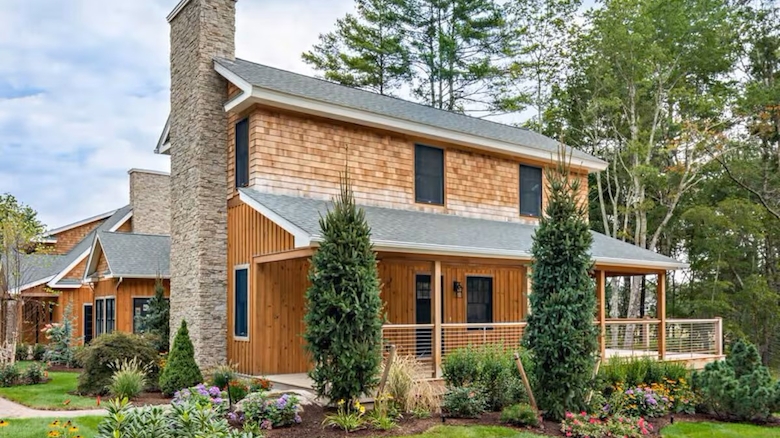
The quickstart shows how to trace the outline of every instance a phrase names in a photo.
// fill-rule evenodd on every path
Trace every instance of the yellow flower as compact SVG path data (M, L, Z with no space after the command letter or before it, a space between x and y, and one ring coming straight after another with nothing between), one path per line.
M4 420L0 420L0 427L5 427L9 425L10 423L8 421Z
M60 424L59 420L56 420L49 424L49 427L58 427Z
M339 400L337 404L339 405L337 406L343 406L345 402L342 398L341 400Z
M76 432L78 431L78 427L74 426L73 426L68 429L70 433L71 432Z
M365 407L361 406L360 405L359 410L360 414L364 414L365 412Z
M60 436L60 432L59 432L55 430L52 430L48 432L48 437L52 437L55 438Z

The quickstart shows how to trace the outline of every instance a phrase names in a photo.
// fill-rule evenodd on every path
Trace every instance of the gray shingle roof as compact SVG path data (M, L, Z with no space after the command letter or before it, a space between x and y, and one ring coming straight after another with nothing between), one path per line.
M59 272L63 267L63 261L65 256L61 255L37 253L31 254L22 254L17 260L14 256L10 262L15 264L18 260L19 266L19 279L12 279L12 287L23 286L41 281L51 277ZM6 270L8 260L3 259L0 270ZM14 266L13 271L17 271Z
M118 277L139 278L170 277L170 236L115 232L99 231L97 237L107 261L111 275Z
M63 257L61 264L61 268L56 274L60 274L65 269L80 258L83 254L89 250L94 240L96 233L100 231L107 231L114 227L133 210L129 204L117 210L94 230L88 234ZM62 279L56 284L74 284L66 282Z
M424 105L341 85L331 82L239 59L233 61L217 57L216 62L252 85L257 87L354 109L462 133L510 143L522 147L536 149L557 154L560 142L530 130L490 121L439 109ZM573 157L598 161L602 160L579 150L570 149Z
M367 206L363 206L368 223L371 227L372 239L377 246L386 246L416 248L499 256L530 257L533 238L536 226L513 222L468 218L458 216ZM263 193L251 189L241 188L242 193L299 228L315 241L320 238L319 219L332 203L320 200ZM670 269L684 267L683 263L659 254L604 235L593 231L593 239L591 253L593 258L600 262L629 263L635 266L657 267L662 265Z

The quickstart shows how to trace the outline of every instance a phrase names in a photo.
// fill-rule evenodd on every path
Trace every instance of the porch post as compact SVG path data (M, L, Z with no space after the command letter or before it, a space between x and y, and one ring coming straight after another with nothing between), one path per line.
M434 378L441 378L442 348L442 297L445 292L442 288L441 271L441 261L434 261L433 278L433 293L431 293L433 313L433 320L434 324L432 340L433 344Z
M666 355L666 294L665 296L666 288L666 271L658 272L657 289L657 316L659 320L658 335L658 348L659 360L664 360Z
M606 358L605 354L606 352L606 302L605 284L606 282L605 271L599 269L596 273L596 284L598 304L599 339L600 356L603 362Z

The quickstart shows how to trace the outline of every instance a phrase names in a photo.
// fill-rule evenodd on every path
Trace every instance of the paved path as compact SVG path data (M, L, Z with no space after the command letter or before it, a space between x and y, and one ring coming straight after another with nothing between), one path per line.
M19 418L55 417L64 419L81 416L96 415L105 415L105 409L75 410L60 411L50 410L40 410L27 407L0 397L0 419Z

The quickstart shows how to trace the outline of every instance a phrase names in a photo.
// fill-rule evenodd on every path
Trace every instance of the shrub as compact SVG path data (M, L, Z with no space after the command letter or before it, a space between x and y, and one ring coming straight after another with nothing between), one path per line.
M225 393L215 386L208 386L203 383L198 384L198 385L175 392L173 396L172 404L193 403L208 404L220 412L227 412L228 408L228 400Z
M147 371L147 382L154 382L158 376L157 353L147 339L137 335L120 332L115 332L108 334L104 334L96 338L78 355L84 364L84 370L79 376L78 393L97 395L106 393L114 373L110 365L127 360L136 359L141 367Z
M201 372L196 363L194 357L194 348L189 337L186 321L182 320L180 327L175 337L172 349L168 356L166 365L160 376L159 383L160 388L164 394L171 395L183 388L187 388L195 385L203 380Z
M505 407L501 412L500 421L517 426L537 426L539 423L539 417L537 412L528 404L523 403L521 404L516 404Z
M465 386L474 383L479 378L480 370L480 359L475 349L471 347L457 349L451 352L444 357L442 364L442 376L448 386L456 387Z
M109 386L109 391L112 395L121 399L124 398L132 399L142 392L146 384L146 372L136 357L130 360L118 361L110 365L114 372L111 378L111 382Z
M15 350L15 360L17 361L21 361L28 360L29 353L30 347L29 345L22 343L20 343L16 345Z
M82 359L84 356L84 351L87 347L84 345L78 345L73 347L73 353L71 362L68 366L71 368L83 368L84 364L83 365Z
M259 392L257 393L251 393L242 401L242 408L244 415L246 421L256 424L262 429L269 429L299 424L301 419L299 414L302 410L297 396L288 394L284 394L277 398L269 398L263 393Z
M650 385L654 383L661 384L668 380L678 381L687 378L690 372L684 364L678 363L659 361L646 358L629 358L613 357L600 369L599 378L608 386L614 386L621 384L628 386Z
M155 283L155 294L150 300L147 315L138 321L140 329L143 333L147 333L153 336L152 344L161 353L169 351L170 325L170 304L168 299L164 297L165 289L162 281L159 277Z
M211 377L209 383L222 389L226 389L229 383L237 378L237 373L234 367L230 365L221 365L213 368L210 373Z
M704 408L722 418L753 421L766 421L774 411L780 410L780 383L774 382L767 368L762 365L760 356L755 346L740 340L735 343L726 360L707 364L703 371L693 374L693 387L700 394Z
M594 285L589 273L593 263L590 254L592 239L587 221L587 212L575 201L579 188L579 179L570 177L563 150L562 157L556 169L547 172L548 203L533 237L532 288L534 293L530 295L531 310L522 342L533 354L536 365L535 369L536 395L539 408L551 419L561 419L567 411L585 409L586 394L590 387L598 343L596 326L591 322L596 311Z
M382 305L376 258L370 239L370 228L367 224L363 210L356 206L348 176L343 176L340 185L340 195L326 215L320 219L320 227L323 238L318 249L312 257L309 278L311 284L306 293L307 308L304 320L306 328L303 336L314 367L309 373L318 395L333 400L356 400L360 395L369 393L377 384L382 355L381 351Z
M24 370L23 375L23 380L28 384L38 384L44 381L46 377L46 373L45 368L42 364L36 362L31 364Z
M228 383L227 390L229 397L232 402L236 402L241 400L245 398L249 392L249 386L244 381L236 379L237 380L232 380Z
M465 386L451 388L444 394L442 408L450 417L461 418L477 418L487 410L487 402L481 388Z
M35 344L33 347L33 360L36 361L43 361L46 350L46 348L45 344Z
M43 331L49 342L45 347L45 352L43 356L44 361L53 364L65 366L69 366L73 362L74 354L72 345L74 340L73 337L73 324L74 318L72 315L72 302L68 301L63 314L62 323L58 323L48 324L44 327Z
M586 437L591 438L621 437L630 438L637 438L651 433L653 429L652 425L641 418L639 419L621 416L604 419L589 415L584 412L577 414L567 412L561 424L561 430L565 436L569 437L582 438Z
M265 378L255 378L250 381L249 386L249 391L252 392L270 391L273 387L273 383L269 380Z
M363 428L366 422L365 416L365 409L357 400L353 403L346 403L343 399L338 402L337 414L328 414L323 421L323 425L332 427L342 429L346 432L351 432Z
M656 392L651 387L643 386L638 386L627 389L624 393L625 400L623 413L628 416L635 417L659 417L667 414L673 405L667 396Z
M21 376L20 370L16 364L10 365L12 364L0 364L0 386L6 387L16 385L18 382Z

